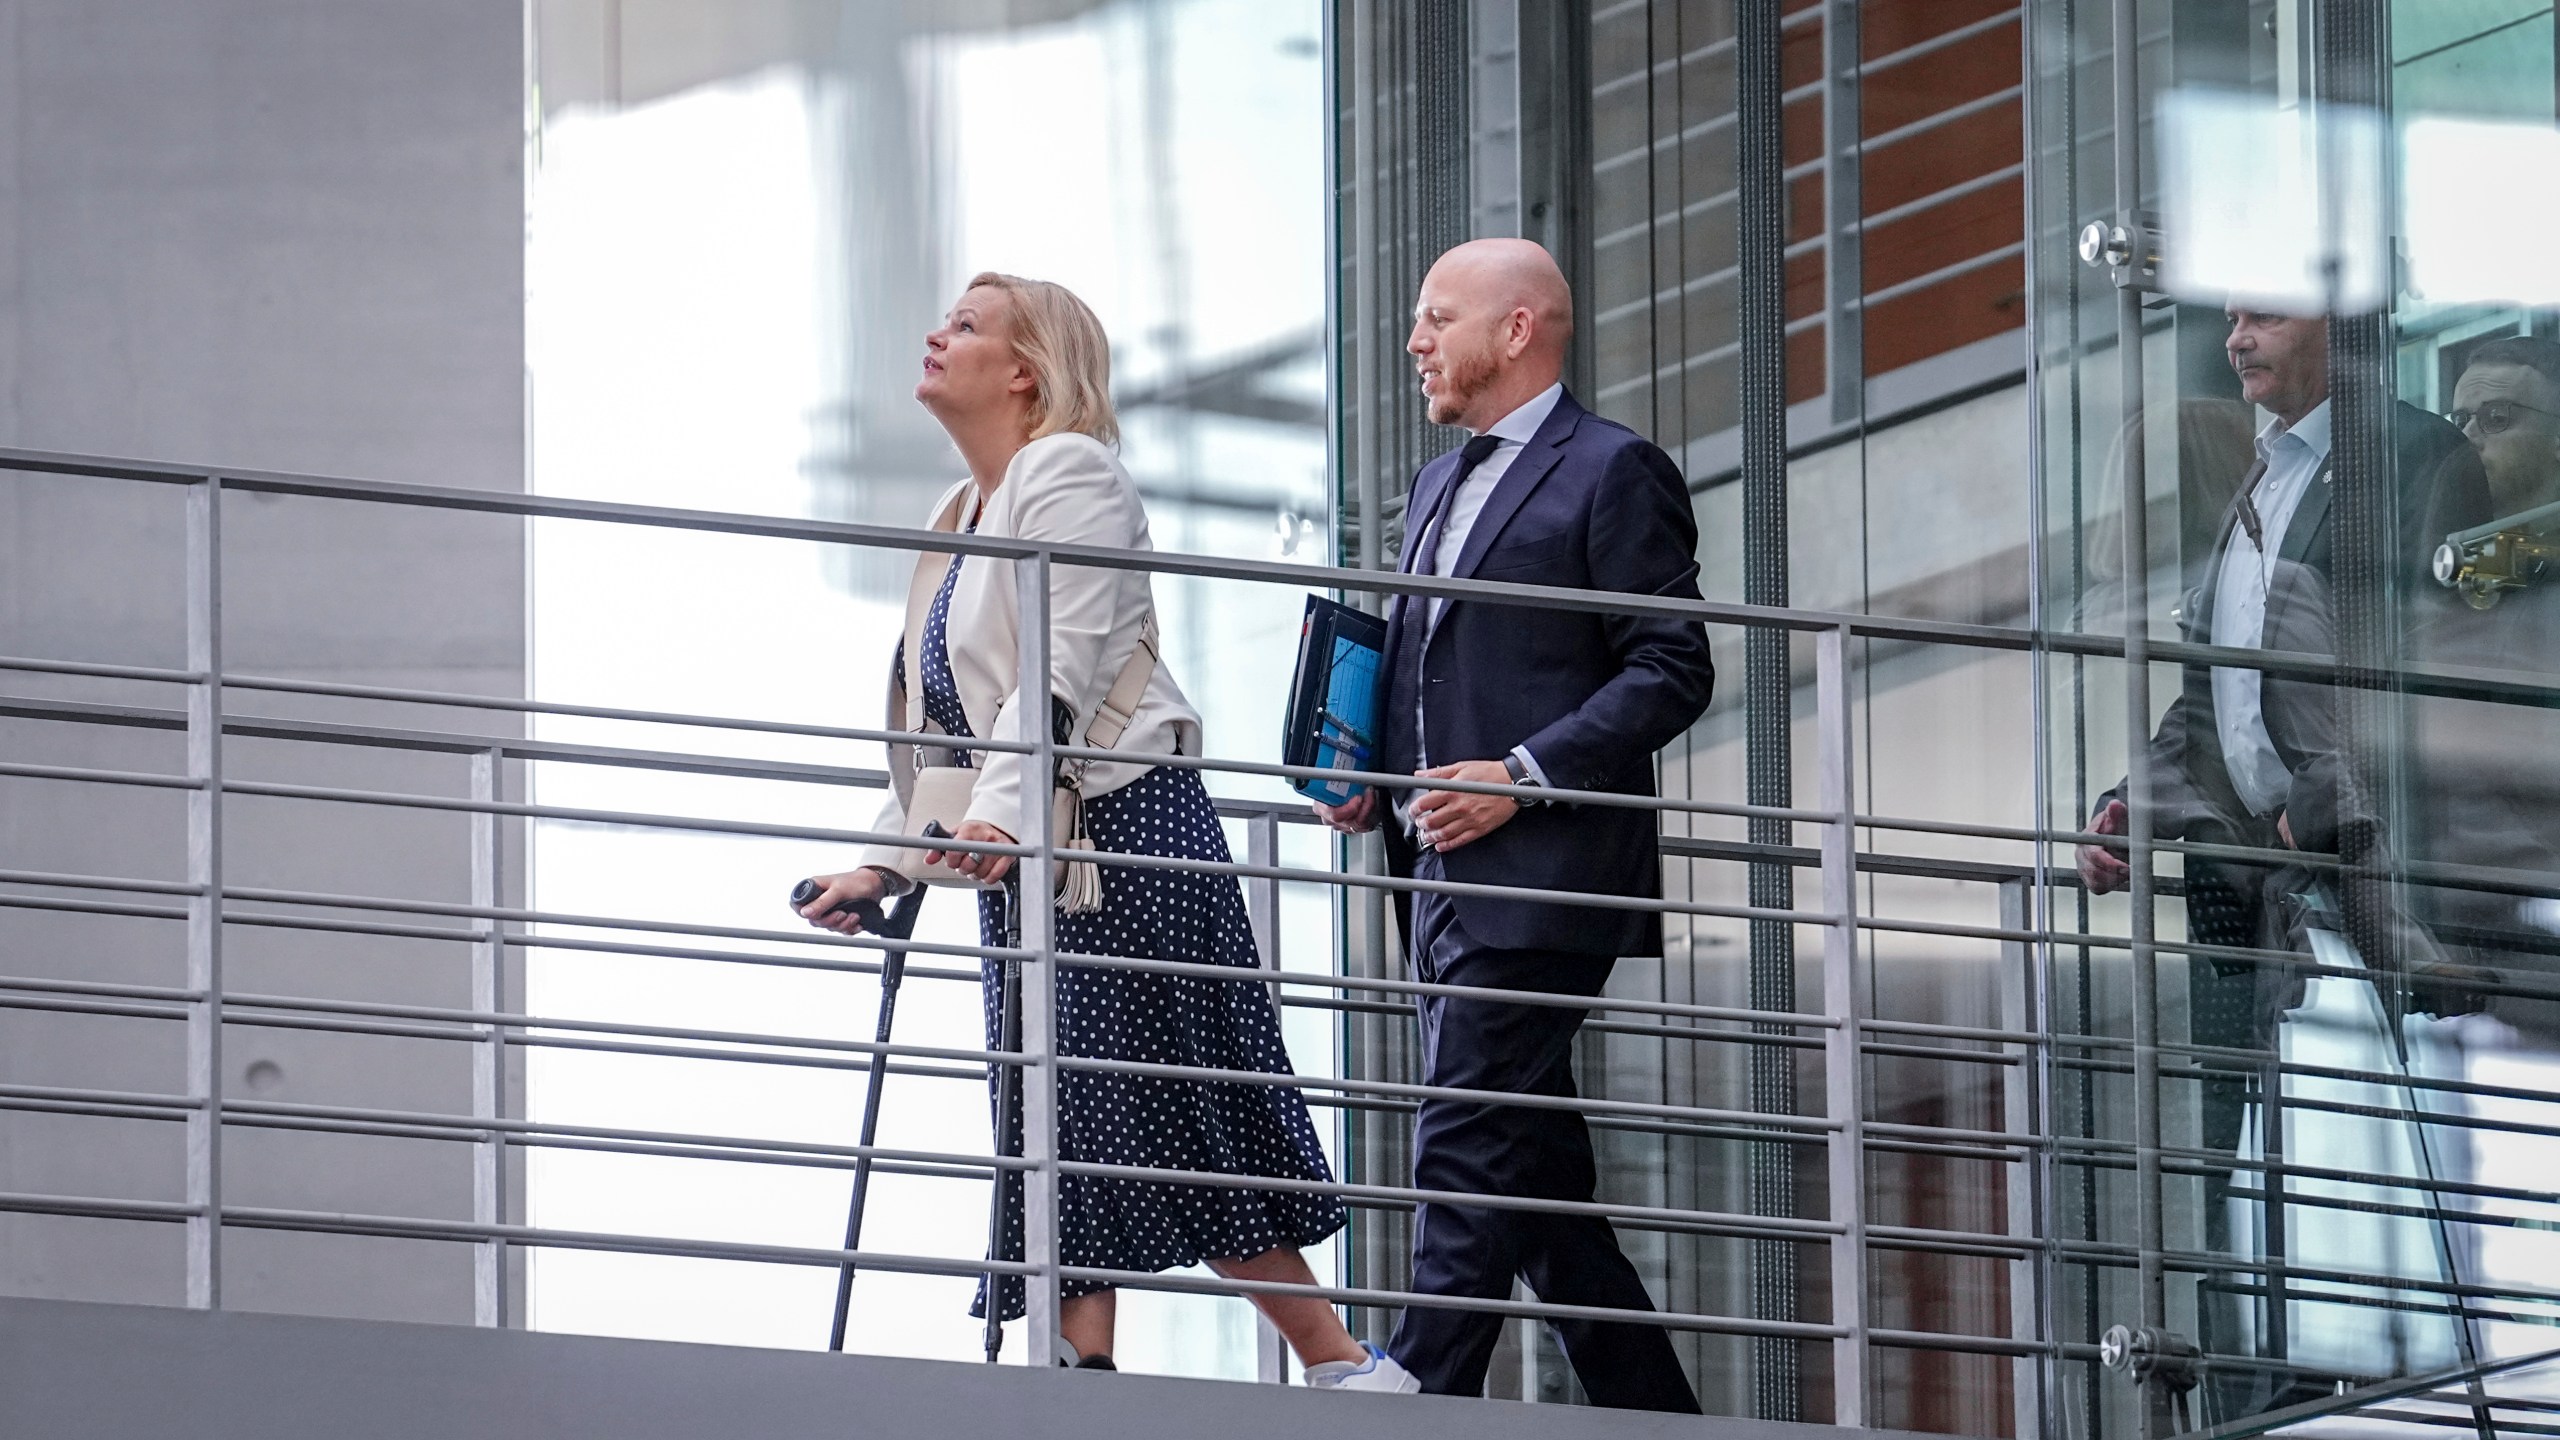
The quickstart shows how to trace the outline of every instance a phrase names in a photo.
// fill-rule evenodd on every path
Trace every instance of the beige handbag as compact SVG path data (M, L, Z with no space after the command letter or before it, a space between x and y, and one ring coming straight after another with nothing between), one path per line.
M932 747L941 763L892 764L893 785L903 778L904 835L921 838L928 823L938 823L944 833L956 834L966 817L981 770L949 763L950 749ZM1081 742L1088 748L1111 749L1126 731L1142 702L1158 659L1160 640L1152 609L1143 622L1137 646L1094 713ZM905 645L906 671L898 681L908 698L910 730L939 734L921 717L920 682L913 677L926 612L950 562L949 555L922 555L911 591ZM1084 826L1080 782L1084 761L1062 762L1053 793L1053 825L1060 852L1096 848ZM1098 864L1060 859L1055 876L1056 906L1061 913L1090 913L1100 908L1102 894ZM947 864L926 864L924 847L901 847L895 871L913 883L976 889L996 888Z

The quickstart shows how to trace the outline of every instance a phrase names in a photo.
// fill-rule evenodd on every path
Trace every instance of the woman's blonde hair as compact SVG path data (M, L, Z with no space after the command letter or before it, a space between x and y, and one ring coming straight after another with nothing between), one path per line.
M1110 347L1104 328L1094 313L1080 298L1061 284L984 271L970 280L968 288L995 288L1009 295L1014 348L1031 370L1035 383L1032 439L1073 431L1115 446L1119 432L1110 392Z

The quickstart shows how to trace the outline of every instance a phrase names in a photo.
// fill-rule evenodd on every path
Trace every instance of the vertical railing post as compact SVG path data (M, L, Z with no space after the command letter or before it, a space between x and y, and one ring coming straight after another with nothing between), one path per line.
M1279 918L1281 883L1274 877L1255 877L1244 886L1249 922L1262 967L1275 972L1281 969L1281 943ZM1247 864L1261 868L1278 867L1279 819L1276 811L1265 810L1252 815L1247 823ZM1280 999L1280 987L1275 983L1268 987L1275 1007Z
M2011 938L2001 942L2000 1028L2018 1034L2038 1034L2044 1018L2038 974L2039 943ZM2004 1047L2019 1063L2002 1069L2003 1130L2010 1135L2042 1136L2045 1045L2018 1041ZM2024 1251L2008 1264L2011 1337L2032 1346L2048 1340L2045 1251ZM2047 1152L2032 1147L2005 1169L2006 1233L2017 1238L2042 1238ZM2038 1353L2021 1354L2012 1364L2014 1434L2029 1437L2044 1429L2044 1358ZM2036 928L2033 874L2001 882L1998 888L1998 925L2005 930L2025 932Z
M492 808L503 799L504 750L494 746L471 755L470 789L476 809L471 816L471 905L484 912L504 905L504 825ZM491 1121L507 1118L507 1037L505 1028L492 1021L480 1026L472 1057L473 1118ZM485 1015L508 1010L506 923L486 913L481 917L482 937L472 943L471 1005ZM473 1152L473 1222L482 1226L507 1224L506 1198L508 1145L505 1134L494 1127L481 1133ZM485 1239L474 1247L474 1325L503 1328L509 1320L508 1250L504 1240Z
M2132 1103L2139 1324L2152 1330L2166 1327L2167 1303L2161 1157L2160 1068L2153 848L2154 809L2147 743L2153 724L2149 687L2148 503L2145 404L2145 332L2142 298L2130 266L2119 269L2116 301L2118 382L2121 401L2121 516L2123 596L2125 615L2125 713L2128 772L2124 835L2129 868L2129 971L2133 1052ZM2116 221L2129 235L2140 233L2141 179L2140 0L2114 0L2111 13L2112 151ZM2165 1375L2144 1382L2140 1433L2144 1440L2162 1440L2174 1427Z
M222 1303L222 893L223 744L220 479L210 475L187 491L187 664L196 677L189 689L186 730L189 791L187 846L189 883L195 888L188 905L187 982L195 997L188 1011L186 1051L188 1097L185 1169L187 1203L194 1208L186 1223L186 1295L189 1308L218 1309Z
M1057 1227L1059 1191L1055 1022L1057 967L1054 940L1056 835L1052 791L1057 774L1056 737L1051 718L1051 557L1046 551L1014 561L1019 622L1019 680L1014 703L1021 717L1021 729L1036 745L1024 769L1020 842L1035 849L1018 867L1020 943L1029 958L1021 968L1021 1062L1023 1150L1024 1260L1037 1269L1026 1277L1026 1365L1049 1366L1060 1339L1060 1261Z
M1276 973L1281 969L1280 882L1275 878L1257 876L1245 885L1248 916L1262 967ZM1287 1383L1289 1357L1285 1339L1267 1317L1256 1311L1256 1378L1263 1383ZM1279 820L1277 811L1266 809L1254 813L1247 822L1247 863L1258 868L1278 867ZM1266 987L1276 1011L1281 998L1281 987L1276 982Z
M1853 719L1847 669L1848 630L1842 626L1819 631L1816 637L1816 714L1821 808L1827 818L1822 833L1823 993L1826 1016L1836 1022L1825 1041L1825 1101L1832 1128L1828 1143L1828 1183L1831 1220L1843 1227L1834 1239L1830 1268L1832 1323L1846 1330L1834 1343L1834 1425L1860 1428L1867 1424L1868 1279L1863 1128L1865 1106L1859 996Z

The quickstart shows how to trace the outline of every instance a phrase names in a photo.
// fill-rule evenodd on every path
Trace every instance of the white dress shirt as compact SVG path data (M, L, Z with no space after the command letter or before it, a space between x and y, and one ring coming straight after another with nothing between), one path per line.
M2252 495L2262 523L2263 548L2237 522L2231 527L2220 562L2208 641L2221 646L2250 647L2263 645L2269 583L2276 559L2299 504L2326 461L2330 444L2330 409L2325 400L2289 429L2274 420L2256 438L2256 453L2266 468ZM2262 704L2263 671L2216 666L2210 676L2219 739L2227 772L2237 794L2253 815L2266 816L2280 807L2289 793L2290 775L2267 730Z
M1501 442L1467 477L1447 503L1434 550L1415 570L1444 577L1453 575L1473 526L1499 481L1549 417L1563 394L1561 381L1539 393L1482 431ZM1422 725L1422 697L1417 689L1415 709L1418 760L1422 769L1432 766ZM1534 756L1523 746L1513 748L1533 780L1542 787L1549 782ZM1428 600L1425 648L1448 602L1440 596Z

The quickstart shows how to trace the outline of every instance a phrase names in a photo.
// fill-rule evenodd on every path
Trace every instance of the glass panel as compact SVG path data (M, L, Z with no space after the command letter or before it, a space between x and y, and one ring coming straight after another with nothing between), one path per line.
M2095 938L2055 949L2056 1122L2061 1342L2200 1347L2201 1369L2170 1361L2141 1389L2079 1361L2060 1366L2059 1408L2093 1434L2240 1424L2382 1380L2524 1353L2540 1338L2550 1201L2516 1165L2547 1165L2557 1090L2546 897L2556 884L2549 682L2559 668L2538 508L2560 499L2560 273L2541 242L2555 165L2552 6L2403 0L2390 5L2142 3L2031 6L2039 573L2044 624L2153 651L2143 668L2076 645L2046 666L2044 814L2058 830L2145 831L2149 857L2119 846L2057 847L2083 878L2052 892L2057 927ZM2181 643L2259 652L2255 662L2172 652ZM2120 153L2139 170L2121 204Z

